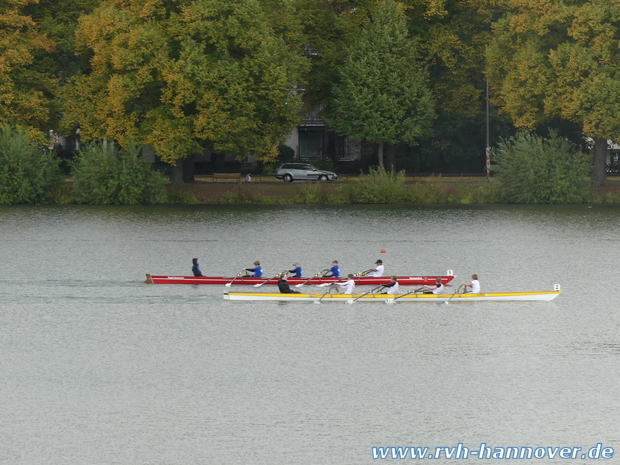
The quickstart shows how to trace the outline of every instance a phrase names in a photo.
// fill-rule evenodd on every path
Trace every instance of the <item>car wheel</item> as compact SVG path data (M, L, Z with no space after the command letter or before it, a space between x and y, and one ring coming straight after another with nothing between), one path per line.
M318 180L321 181L327 181L328 179L329 178L325 175L320 175L322 176L319 176Z
M286 182L292 182L293 180L293 179L292 175L287 173L287 174L284 175L283 180Z

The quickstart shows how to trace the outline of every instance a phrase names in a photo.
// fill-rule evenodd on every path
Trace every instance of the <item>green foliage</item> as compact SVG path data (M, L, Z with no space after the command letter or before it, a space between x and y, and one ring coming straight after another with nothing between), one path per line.
M45 149L40 145L32 141L23 129L4 124L0 128L0 204L37 203L48 201L52 196L52 189L60 183L60 161L54 152Z
M370 167L369 174L360 176L351 187L351 200L353 203L374 204L378 204L401 203L407 196L407 188L405 184L406 177L404 171L397 172L387 171L382 167L374 168Z
M199 204L200 202L192 193L180 188L172 188L166 192L165 198L162 203L171 204L181 204L190 205Z
M170 163L206 146L219 153L234 154L241 158L251 152L264 161L276 159L278 145L297 123L301 110L301 95L291 92L300 81L308 62L299 52L295 39L298 25L293 16L291 2L284 0L208 0L154 2L147 0L103 0L93 14L82 17L76 35L77 44L92 55L90 73L76 76L64 90L65 127L80 124L82 137L91 140L105 138L125 144L132 140L152 146L163 161Z
M74 180L74 196L78 203L119 205L126 204L149 204L162 202L165 198L164 186L167 181L164 175L154 170L150 164L141 157L138 149L131 146L127 148L119 149L113 144L99 145L93 143L78 152L74 164L73 176Z
M317 204L324 203L322 196L319 191L319 187L317 184L313 184L307 183L301 189L299 193L295 196L294 201L295 203L306 204Z
M498 165L494 167L497 179L501 181L501 194L503 199L510 203L541 204L585 203L591 195L590 181L588 174L591 164L590 156L578 150L574 145L552 132L548 139L526 132L520 132L514 137L501 143L492 157Z
M429 134L435 114L431 94L428 88L428 73L418 57L418 42L409 37L405 18L394 0L381 0L369 21L351 46L349 53L340 73L341 82L335 87L327 121L331 127L340 134L353 136L370 142L394 144L398 142L406 142L415 146L418 138Z

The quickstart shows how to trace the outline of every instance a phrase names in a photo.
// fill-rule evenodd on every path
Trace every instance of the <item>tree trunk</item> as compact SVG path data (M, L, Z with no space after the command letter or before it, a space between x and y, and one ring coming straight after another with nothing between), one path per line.
M594 138L594 157L592 175L592 183L594 187L599 187L607 184L606 169L606 158L608 145L607 144L607 140L603 138Z
M388 144L387 147L386 152L387 156L386 165L386 170L389 172L394 172L395 168L395 159L396 145L394 144Z
M195 170L195 162L194 157L195 156L191 155L183 159L182 170L183 170L182 174L184 183L196 183L194 176Z
M183 181L182 166L183 162L182 159L177 159L175 165L172 165L170 174L170 178L171 182L174 187L180 187Z
M184 183L195 183L194 174L194 160L193 156L189 156L189 157L176 160L176 164L172 166L170 177L172 185L175 187L180 187Z
M379 168L383 168L384 166L384 143L382 142L379 143L378 152L378 158Z

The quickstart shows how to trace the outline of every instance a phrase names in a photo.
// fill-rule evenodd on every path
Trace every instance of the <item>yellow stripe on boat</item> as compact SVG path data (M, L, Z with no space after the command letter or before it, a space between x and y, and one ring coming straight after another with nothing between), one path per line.
M418 302L497 301L551 301L559 295L562 291L541 291L539 292L519 292L485 293L474 294L470 293L456 294L414 294L404 295L370 294L366 295L360 294L285 294L277 293L237 292L224 293L224 300L269 301L280 301L349 302L384 302L388 303L405 302Z

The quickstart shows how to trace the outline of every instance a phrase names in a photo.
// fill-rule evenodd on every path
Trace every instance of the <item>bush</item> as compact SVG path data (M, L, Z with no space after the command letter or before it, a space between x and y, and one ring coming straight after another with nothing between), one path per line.
M53 188L59 185L61 180L60 167L60 161L56 154L31 140L24 130L4 123L0 128L0 204L41 203L51 200Z
M83 149L79 151L73 164L74 192L75 199L79 203L120 205L125 204L145 204L160 203L165 200L165 191L164 187L167 181L164 175L154 170L150 164L140 156L139 150L135 147L119 149L113 144L102 145L90 144Z
M393 172L388 172L382 167L376 168L370 167L368 175L361 175L355 182L351 188L351 199L353 203L377 204L398 203L403 201L409 194L405 182L406 178L404 170L397 173Z
M538 204L562 204L587 202L592 193L590 180L588 174L591 164L589 155L578 150L576 146L552 132L548 139L529 133L521 132L509 140L501 142L494 158L498 165L494 169L497 179L501 182L500 193L503 200L509 203Z

